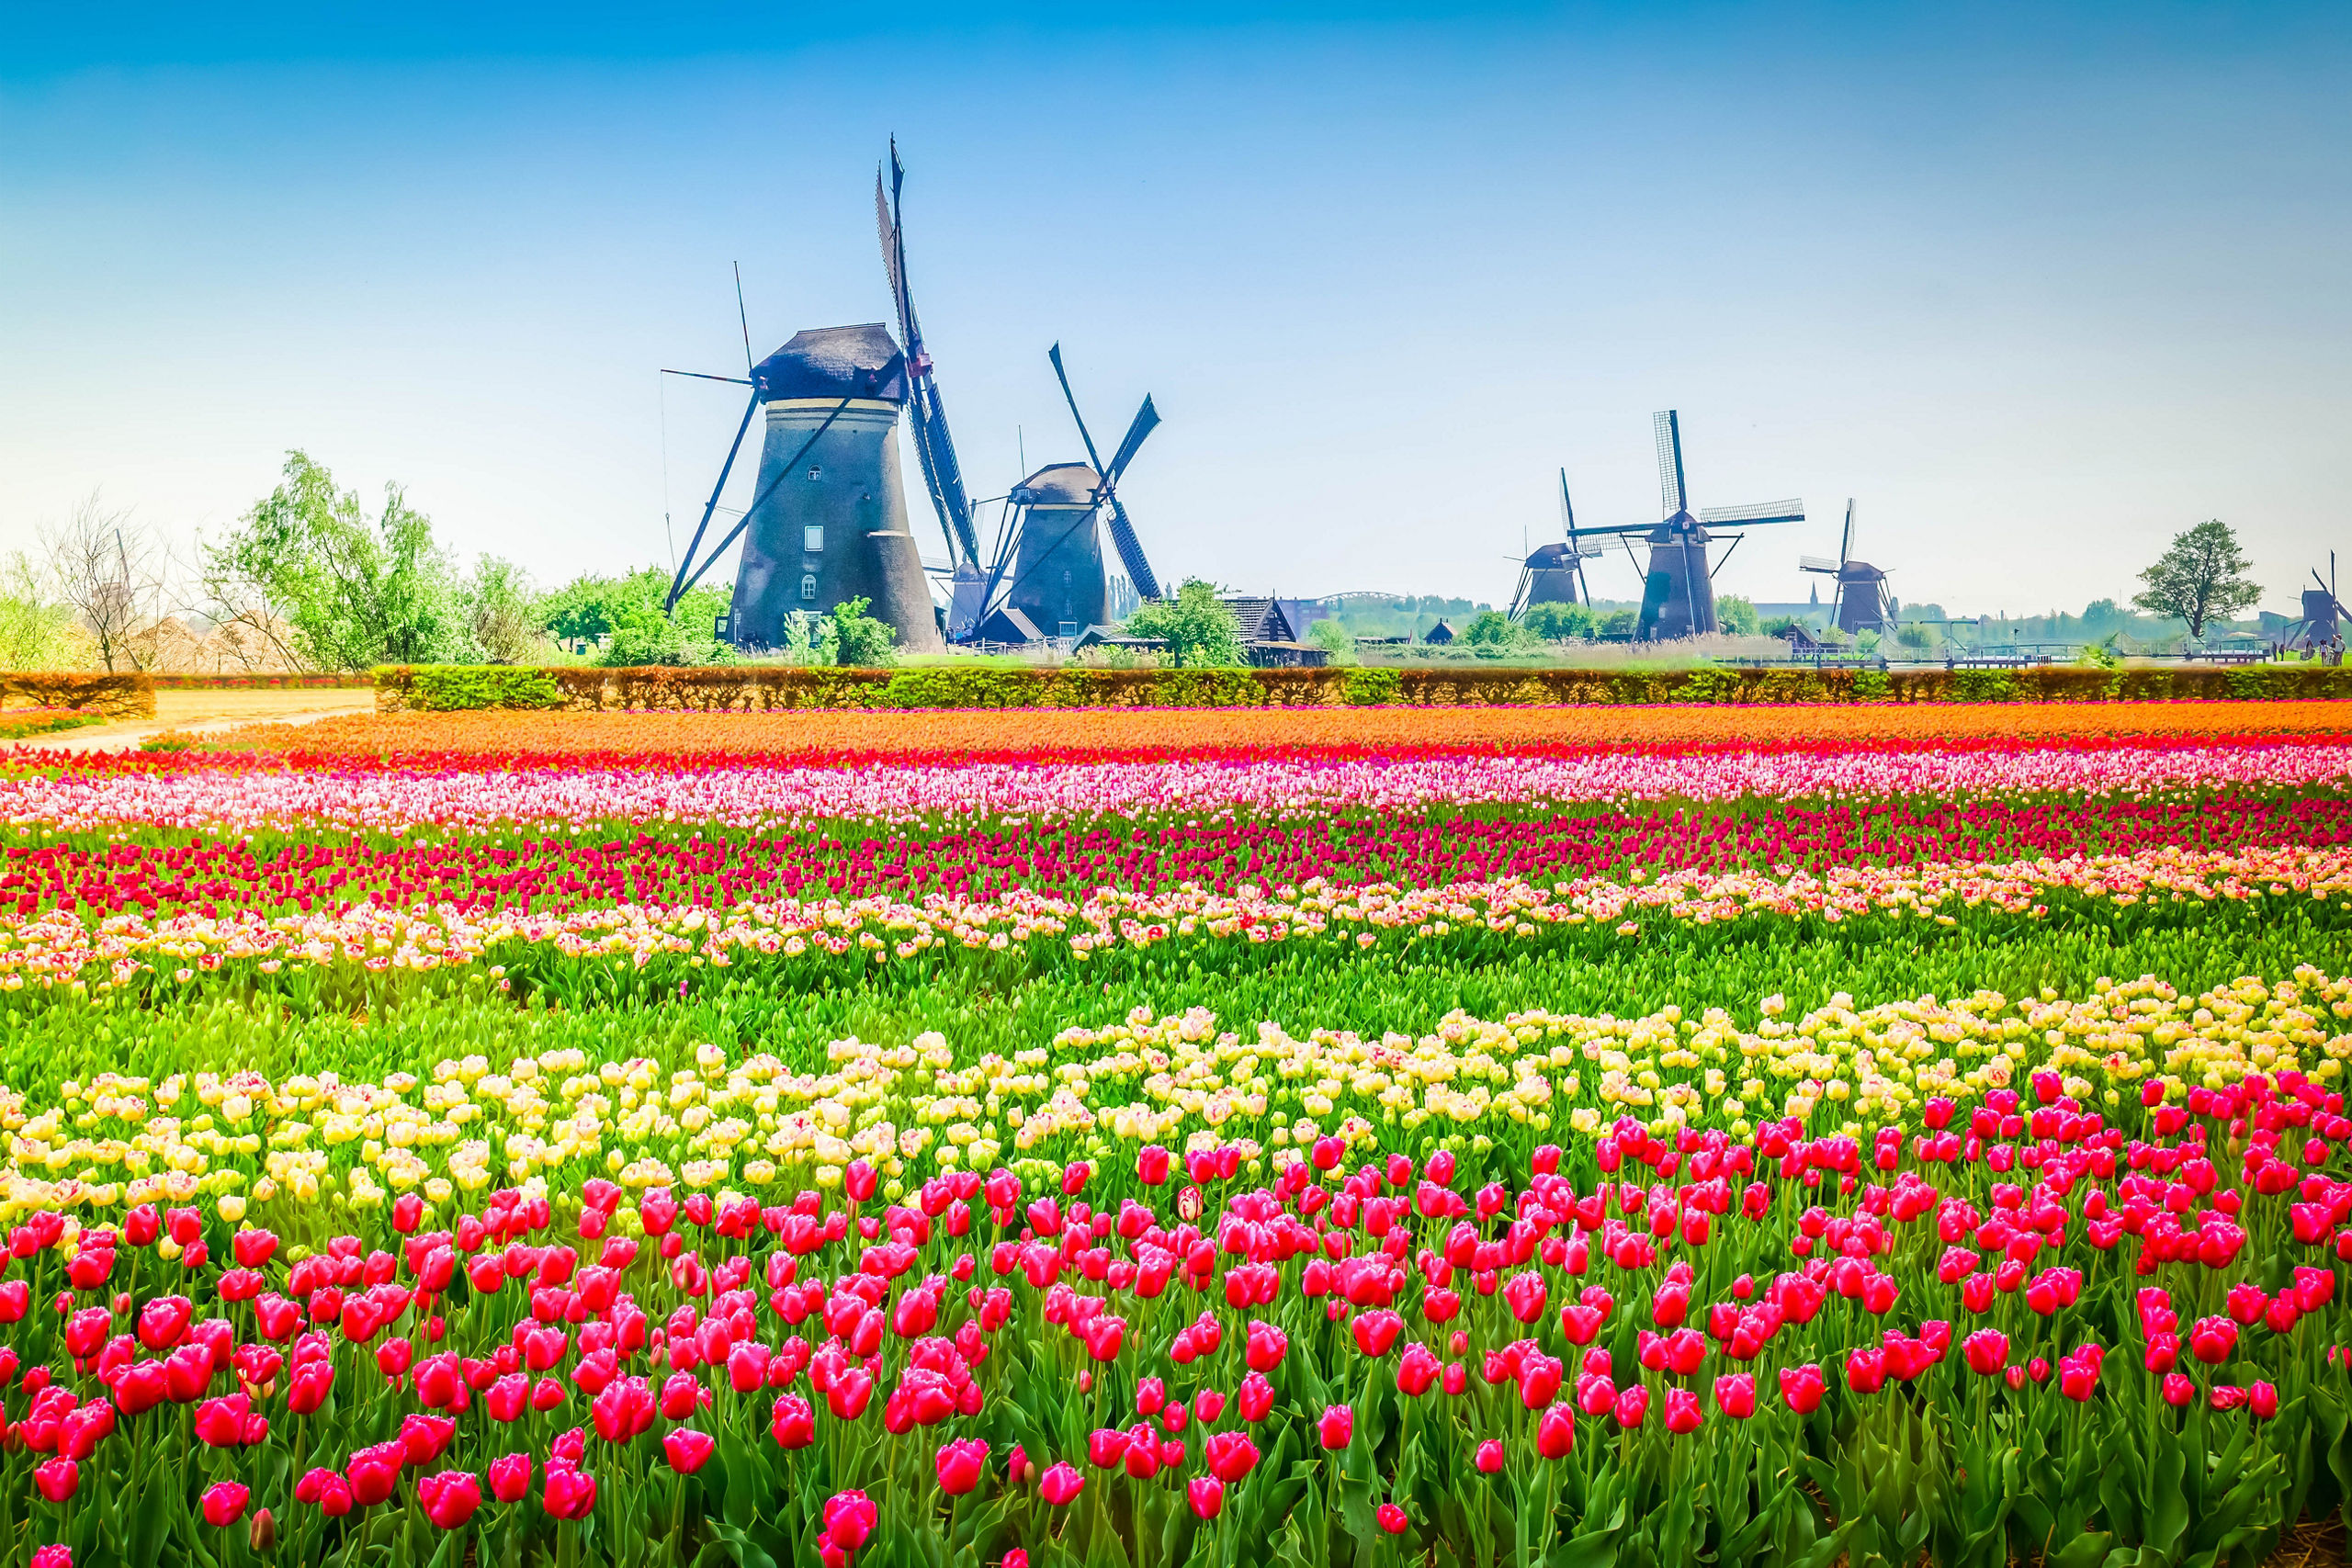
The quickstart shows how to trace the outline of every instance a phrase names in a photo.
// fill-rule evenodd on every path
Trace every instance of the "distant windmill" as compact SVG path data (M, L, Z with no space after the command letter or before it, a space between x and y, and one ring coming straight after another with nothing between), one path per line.
M2302 635L2299 640L2301 646L2314 648L2329 643L2341 635L2344 621L2348 617L2336 594L2335 552L2331 551L2329 557L2329 574L2323 581L2314 568L2311 574L2315 587L2301 591Z
M951 584L946 630L951 638L967 635L979 620L984 594L984 574L969 502L946 422L943 403L909 287L900 204L904 170L892 138L889 148L888 192L877 168L876 207L882 252L907 360L910 425L920 466L949 548Z
M1677 410L1656 412L1654 422L1664 516L1659 523L1578 530L1578 538L1644 535L1650 548L1643 601L1635 633L1637 640L1662 640L1718 630L1712 575L1730 555L1710 562L1709 547L1719 537L1729 537L1735 549L1747 527L1801 522L1804 517L1802 501L1797 499L1692 512L1688 508L1686 479Z
M1565 468L1560 470L1560 497L1566 541L1541 546L1522 558L1520 580L1509 612L1512 621L1521 621L1533 605L1551 603L1589 604L1591 599L1584 579L1582 561L1603 555L1603 548L1580 536L1575 519Z
M1074 635L1110 618L1110 593L1102 545L1103 513L1108 508L1108 531L1135 592L1147 599L1159 597L1160 589L1116 489L1143 442L1161 421L1148 395L1106 467L1081 417L1057 343L1048 355L1088 455L1089 462L1048 465L1025 478L1007 495L1012 516L1001 537L983 596L989 624L1000 611L1017 611L1043 636Z
M1838 629L1852 636L1865 629L1883 631L1895 616L1897 605L1887 588L1887 571L1854 557L1855 502L1849 498L1838 558L1833 561L1820 557L1800 556L1799 564L1803 571L1830 575L1836 579L1832 616Z

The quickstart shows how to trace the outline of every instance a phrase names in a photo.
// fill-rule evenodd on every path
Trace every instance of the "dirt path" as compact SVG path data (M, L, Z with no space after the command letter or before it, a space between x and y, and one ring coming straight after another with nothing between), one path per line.
M71 730L22 741L17 749L84 753L135 749L143 739L170 730L197 734L213 734L255 723L302 725L323 719L374 712L373 688L295 688L268 690L165 690L157 692L155 716Z

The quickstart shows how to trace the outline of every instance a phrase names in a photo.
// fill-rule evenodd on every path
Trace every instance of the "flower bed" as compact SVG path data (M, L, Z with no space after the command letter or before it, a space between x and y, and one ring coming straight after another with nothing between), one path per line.
M309 751L16 761L0 791L0 1551L41 1562L1012 1564L2186 1563L2256 1561L2300 1521L2352 1506L2352 1155L2342 1079L2352 1051L2352 759L2327 710L2251 706L1895 707L1866 740L1839 709L1618 711L1615 745L1576 712L433 716L357 720ZM956 756L989 734L1028 755Z

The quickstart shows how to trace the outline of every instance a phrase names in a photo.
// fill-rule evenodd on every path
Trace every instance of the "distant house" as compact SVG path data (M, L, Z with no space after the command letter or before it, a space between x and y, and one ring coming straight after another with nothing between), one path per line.
M1243 643L1265 641L1293 642L1298 639L1300 632L1284 612L1281 601L1269 597L1227 597L1220 601L1235 616Z
M1024 644L1045 641L1045 637L1026 613L1018 608L1003 607L991 614L978 628L978 639L985 642L1007 644Z
M1421 639L1425 644L1436 646L1449 645L1455 640L1457 633L1449 622L1442 619L1423 635Z
M1329 651L1314 645L1286 640L1261 640L1244 643L1244 652L1250 665L1255 668L1320 668L1329 664Z
M1071 651L1077 653L1094 648L1116 649L1137 654L1162 654L1169 649L1167 639L1128 637L1122 634L1117 626L1097 625L1089 627L1073 641Z

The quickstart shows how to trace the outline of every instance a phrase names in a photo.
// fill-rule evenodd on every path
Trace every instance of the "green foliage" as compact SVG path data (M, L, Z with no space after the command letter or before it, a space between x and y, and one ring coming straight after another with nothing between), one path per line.
M546 671L499 665L472 666L442 665L419 668L408 673L409 706L426 711L548 708L562 705L563 692Z
M888 666L896 661L893 647L897 635L896 628L865 614L870 599L856 596L837 605L826 619L818 636L824 663L843 666L874 667Z
M1330 654L1334 663L1351 662L1355 655L1356 637L1337 618L1327 618L1314 623L1308 629L1306 637L1310 643Z
M1519 629L1503 612L1490 609L1480 613L1463 632L1460 641L1474 647L1509 647L1518 640Z
M1760 623L1753 601L1744 595L1725 594L1717 596L1716 608L1719 629L1727 634L1749 636L1760 635Z
M712 634L716 621L729 611L732 587L700 584L682 595L673 615L662 609L673 579L671 572L651 565L621 576L585 574L535 601L530 615L537 626L564 645L605 643L597 661L611 667L700 664L725 660L729 652Z
M1893 681L1886 672L1880 671L1862 671L1855 673L1852 689L1857 699L1872 701L1886 699L1894 694Z
M2018 675L2014 671L1998 669L1962 669L1951 671L1947 691L1949 700L1964 703L2002 703L2018 701L2023 694Z
M2250 566L2231 526L2217 519L2206 521L2177 536L2164 556L2139 575L2147 586L2132 599L2133 604L2158 615L2177 617L2187 623L2191 638L2201 638L2206 626L2214 619L2225 620L2260 599L2260 586L2240 575Z
M1933 634L1930 627L1917 623L1905 623L1899 627L1896 634L1896 640L1899 646L1915 650L1926 650L1933 645Z
M1349 671L1344 678L1342 687L1343 700L1350 705L1361 706L1382 705L1396 702L1401 682L1400 672L1392 669L1359 669Z
M1165 599L1142 604L1124 624L1125 636L1166 640L1171 660L1177 667L1238 667L1244 662L1238 623L1232 612L1222 604L1213 584L1197 578L1185 580L1173 601Z
M83 662L85 637L76 632L74 612L51 593L25 553L16 552L0 571L0 670L38 671L69 669Z
M1621 609L1609 614L1600 622L1600 636L1621 638L1630 637L1636 629L1638 619L1637 612L1631 609Z
M517 665L543 650L548 638L535 619L536 598L526 574L514 564L486 555L480 558L464 594L469 631L475 644L492 664Z
M1525 611L1521 623L1522 629L1534 638L1543 641L1560 641L1571 638L1589 638L1594 635L1598 625L1593 612L1586 605L1552 602L1533 604Z
M202 549L205 579L215 599L229 604L260 597L271 615L289 627L294 649L305 661L322 668L360 669L378 664L479 660L461 581L450 558L435 544L429 519L407 505L401 487L388 483L382 510L372 520L365 515L356 491L337 491L330 470L299 450L288 454L281 483L242 518L223 540Z

